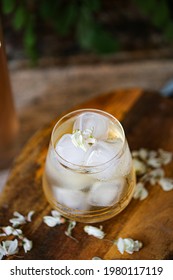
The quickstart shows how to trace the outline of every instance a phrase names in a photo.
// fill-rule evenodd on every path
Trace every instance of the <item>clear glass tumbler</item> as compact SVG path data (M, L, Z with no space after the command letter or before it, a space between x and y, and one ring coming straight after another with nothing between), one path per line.
M82 222L91 223L103 221L108 219L116 215L124 209L129 203L132 197L135 186L135 174L133 168L131 155L122 126L116 118L106 112L94 109L85 109L72 112L66 115L57 122L52 132L50 143L45 164L45 168L43 178L43 188L47 199L53 207L59 211L62 215L70 219Z

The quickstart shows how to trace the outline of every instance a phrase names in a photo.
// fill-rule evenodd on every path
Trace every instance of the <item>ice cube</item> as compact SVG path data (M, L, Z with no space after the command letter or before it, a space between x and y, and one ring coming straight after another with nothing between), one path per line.
M103 206L101 207L111 206L118 202L121 196L123 189L123 188L125 185L125 179L124 179L121 177L111 181L103 182L97 182L92 186L88 196L88 203L93 206Z
M89 166L94 166L103 164L107 162L113 158L114 156L118 154L122 146L122 142L121 141L113 142L110 143L105 141L99 140L101 141L98 141L86 152L84 161L84 165Z
M113 144L108 144L111 146L105 146L105 142L103 146L102 144L102 151L97 153L97 151L93 152L93 155L89 155L88 160L87 162L91 164L92 162L97 164L99 162L99 158L101 158L101 163L104 163L104 159L111 159L110 155L112 155L112 160L100 167L101 170L99 172L97 167L95 165L93 168L93 172L89 175L96 179L104 181L114 179L112 178L118 177L125 176L129 174L131 169L132 169L132 160L128 145L129 144L125 143L124 151L122 155L118 155L118 153L122 148L122 143L124 142L118 141L118 142ZM94 159L95 155L98 160L97 162L94 162Z
M78 173L76 170L73 171L67 168L66 168L59 162L58 157L55 152L52 148L49 148L48 156L47 156L45 168L47 177L51 184L57 185L61 187L62 186L69 189L78 190L86 188L92 185L94 179L87 174Z
M93 130L92 134L94 138L99 139L107 139L108 135L109 126L109 122L108 118L96 113L83 113L77 117L73 127L73 130L80 129L78 130L85 131L86 129L90 129Z
M117 159L116 158L114 159L115 156L121 151L123 143L120 139L116 139L118 140L115 142L110 143L103 141L99 141L94 144L87 152L85 158L84 164L88 166L93 166L90 176L99 180L109 180L114 177L116 176L115 171L115 167ZM98 166L101 165L103 166Z
M85 154L85 151L80 148L81 147L76 147L72 142L71 138L71 134L64 134L61 138L56 145L55 149L60 156L67 161L73 164L80 165L84 164L83 163L84 158ZM66 163L67 165L69 164L67 163Z
M58 203L59 203L66 206L66 207L71 208L75 210L86 210L90 207L87 202L87 194L83 192L79 191L72 190L68 189L60 188L56 186L54 186L53 185L52 190L54 197Z

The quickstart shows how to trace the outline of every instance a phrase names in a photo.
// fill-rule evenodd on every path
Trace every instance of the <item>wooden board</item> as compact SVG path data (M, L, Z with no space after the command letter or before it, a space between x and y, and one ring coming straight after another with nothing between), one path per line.
M77 243L64 235L67 225L66 224L52 228L47 227L43 222L43 216L49 214L51 209L44 196L42 189L42 176L44 164L51 132L53 126L57 120L56 120L35 134L25 147L15 162L10 174L9 179L0 198L0 225L7 225L10 218L15 210L25 215L31 210L36 210L32 223L23 226L23 230L26 236L33 241L33 249L25 255L22 249L18 255L24 259L92 259L93 256L98 256L104 259L173 259L173 191L165 192L158 186L149 186L149 197L143 201L132 200L128 207L121 213L117 216L107 221L95 225L103 224L103 228L106 233L106 238L112 240L119 237L129 237L143 241L144 247L140 251L131 255L127 254L121 255L117 250L115 245L105 240L100 240L86 234L83 230L84 224L78 223L72 234L80 241ZM161 98L158 94L150 92L144 92L139 89L131 89L129 90L118 90L110 93L104 94L74 109L85 108L96 108L104 110L112 114L122 122L131 149L137 149L143 147L151 149L162 148L173 152L173 100ZM168 176L173 177L173 164L169 164L166 171Z

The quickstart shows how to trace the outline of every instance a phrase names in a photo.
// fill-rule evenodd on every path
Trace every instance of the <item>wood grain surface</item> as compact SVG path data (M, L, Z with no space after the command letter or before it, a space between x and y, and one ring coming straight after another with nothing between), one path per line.
M100 240L86 234L83 230L84 224L78 223L73 232L74 237L78 239L78 243L67 237L64 233L67 227L67 223L53 228L50 228L43 223L43 216L48 215L51 209L44 196L42 189L42 175L51 131L58 118L43 129L37 132L29 141L15 162L4 190L0 198L0 224L6 226L14 211L18 211L25 215L31 210L35 210L35 214L32 222L23 226L23 231L26 236L33 241L33 249L25 255L21 249L18 256L8 257L11 259L18 259L18 257L25 259L92 259L95 255L105 259L173 259L173 191L165 192L158 186L148 186L149 196L146 200L140 202L133 199L125 210L115 217L102 223L96 224L96 226L103 225L103 229L106 234L106 239L112 240L119 237L129 237L143 241L144 246L140 251L130 255L126 253L120 254L112 243L106 240ZM173 152L173 100L164 98L153 92L145 92L139 89L126 89L104 94L82 105L71 109L88 108L96 108L107 111L120 120L123 125L129 145L131 149L137 149L143 147L151 149L162 148ZM173 163L166 167L166 174L173 178Z

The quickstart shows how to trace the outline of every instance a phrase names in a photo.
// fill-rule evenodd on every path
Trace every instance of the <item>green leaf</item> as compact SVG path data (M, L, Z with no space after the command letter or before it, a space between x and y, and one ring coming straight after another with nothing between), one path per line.
M80 18L78 22L77 29L77 38L82 48L86 49L90 49L91 47L94 35L95 32L93 27L94 25L94 23L92 17L88 14L83 14Z
M100 0L85 0L84 2L84 6L85 4L90 10L91 11L96 12L101 8L101 4Z
M15 0L2 0L2 9L5 14L7 14L11 13L14 9L16 2Z
M152 17L152 21L155 26L160 27L161 27L169 20L170 16L168 7L166 2L164 0L159 2L158 2L157 6L153 12Z
M25 24L27 19L27 14L28 16L26 9L22 6L20 6L16 9L15 14L13 18L13 25L16 30L19 30L23 28Z
M36 64L38 57L38 53L36 47L36 41L35 26L35 19L34 15L31 15L27 22L25 31L24 32L24 38L23 38L26 55L27 54L31 60L32 65L34 66Z
M80 45L83 49L93 51L98 53L105 54L111 53L118 50L119 46L118 42L108 33L101 28L97 23L95 23L91 15L87 14L87 15L81 17L77 27L77 38Z
M56 30L62 35L67 35L72 25L75 23L77 15L77 10L74 4L72 3L70 3L60 11L57 15L56 21L54 21L54 25Z
M31 18L27 23L26 28L24 32L24 44L26 48L34 46L36 42L36 36L34 30L34 23Z
M42 18L47 20L48 19L54 19L54 18L58 20L57 14L59 9L60 9L60 7L62 0L53 0L55 1L42 0L39 6L38 6L40 14Z
M173 22L169 22L164 29L164 35L167 41L168 41L172 42L173 40Z
M93 35L92 48L95 52L102 54L107 54L112 53L116 51L120 48L120 46L117 40L111 36L108 32L105 31L100 28L98 28L95 32L94 37Z
M134 0L134 1L144 14L149 14L156 9L157 5L156 0Z

